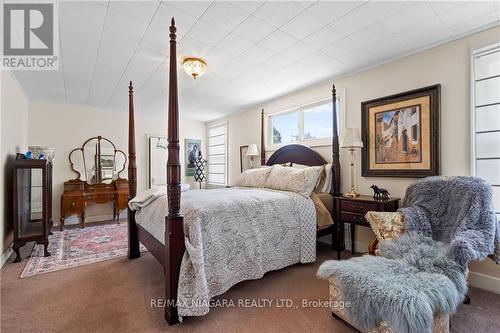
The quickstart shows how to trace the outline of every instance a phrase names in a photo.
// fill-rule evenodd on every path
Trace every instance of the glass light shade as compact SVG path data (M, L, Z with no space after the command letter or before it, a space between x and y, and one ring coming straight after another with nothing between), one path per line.
M247 151L246 155L249 156L259 156L259 152L256 144L250 144Z
M183 65L184 71L195 79L201 76L205 73L206 69L206 63L202 59L196 58L187 58L183 60Z
M363 143L360 138L360 134L358 129L356 128L346 128L345 134L341 142L340 147L345 148L361 148L363 147Z

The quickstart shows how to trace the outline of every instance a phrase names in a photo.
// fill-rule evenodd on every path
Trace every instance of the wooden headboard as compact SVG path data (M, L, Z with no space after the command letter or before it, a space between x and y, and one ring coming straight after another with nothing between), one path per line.
M306 146L301 145L297 144L292 144L280 148L273 153L269 158L265 164L269 166L277 164L282 164L291 162L293 164L300 164L310 166L319 166L324 165L328 163L319 153Z

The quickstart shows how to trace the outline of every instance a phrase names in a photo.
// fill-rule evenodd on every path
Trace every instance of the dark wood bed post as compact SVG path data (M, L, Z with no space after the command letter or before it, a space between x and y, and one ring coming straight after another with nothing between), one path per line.
M180 149L179 138L179 119L178 100L177 77L176 42L176 30L174 17L172 18L170 29L170 52L169 85L168 120L168 134L167 189L168 207L169 211L165 221L165 255L164 259L165 291L165 298L167 302L165 309L165 317L170 326L178 322L178 315L176 306L179 275L183 254L185 249L183 227L183 217L180 212L181 194L181 169L179 153Z
M137 192L137 167L136 162L135 139L134 103L133 100L133 88L132 81L130 81L129 88L129 119L128 142L128 155L129 163L128 167L129 189L129 200L135 197ZM135 211L132 211L128 206L127 210L128 214L128 242L129 246L128 251L128 258L132 259L140 257L140 254L137 225L135 219Z
M264 166L266 162L265 149L264 129L264 109L262 109L261 114L261 141L260 145L261 153L261 166Z
M336 92L335 84L332 84L332 91L333 126L332 137L332 184L330 192L333 196L341 196L340 183L340 170L339 149L338 126L338 122L337 120L338 116ZM333 227L332 236L332 249L337 251L337 260L340 260L340 251L345 250L344 233L344 224L340 221L335 221L336 213L339 207L334 207L333 217L335 222Z
M336 89L333 83L332 90L332 98L333 120L332 143L332 171L334 176L332 178L332 184L330 192L332 195L337 196L341 195L340 186L340 172L339 149L338 126L337 116L338 118L337 112L338 114L336 99Z

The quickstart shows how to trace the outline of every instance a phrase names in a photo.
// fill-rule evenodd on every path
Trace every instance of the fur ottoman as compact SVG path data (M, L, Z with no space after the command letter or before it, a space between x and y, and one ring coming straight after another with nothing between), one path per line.
M332 313L333 316L344 321L351 326L359 330L360 330L349 316L348 312L345 308L349 306L349 302L343 298L342 291L336 279L331 278L329 279L330 285L329 289L330 291L330 301ZM449 333L449 315L435 314L432 329L432 333ZM397 333L386 321L382 321L379 325L370 329L365 333Z

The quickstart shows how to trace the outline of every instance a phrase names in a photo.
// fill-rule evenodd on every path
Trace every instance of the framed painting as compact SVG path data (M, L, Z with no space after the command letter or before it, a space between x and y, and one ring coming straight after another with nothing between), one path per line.
M201 150L201 140L197 139L185 139L185 175L188 176L194 176L195 174L195 164L196 158Z
M373 100L362 103L362 138L364 145L362 152L362 176L366 177L377 176L418 178L440 174L440 85L431 86Z

